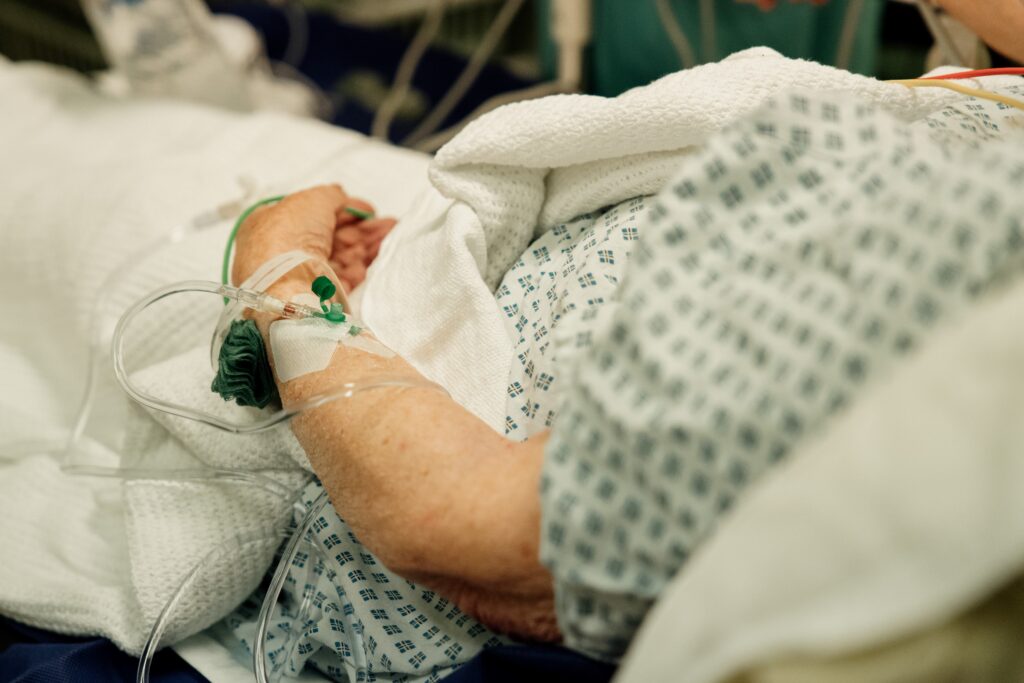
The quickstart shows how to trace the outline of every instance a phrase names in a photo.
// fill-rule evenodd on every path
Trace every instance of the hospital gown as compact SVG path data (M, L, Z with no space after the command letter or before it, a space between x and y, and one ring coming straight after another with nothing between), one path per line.
M619 658L654 599L750 484L856 396L861 387L925 339L932 328L1022 266L1024 153L986 144L987 138L1004 138L1006 111L965 103L910 126L840 95L785 95L690 157L659 196L630 200L544 231L508 272L495 293L516 355L508 380L506 434L519 440L551 427L542 484L542 559L554 575L559 623L568 646L603 659ZM287 633L299 636L294 651L270 651L288 672L309 664L338 680L438 680L482 649L504 641L435 593L389 572L330 507L312 526L317 549L296 558L270 633L278 644ZM241 640L251 645L256 608L250 603L226 621ZM306 620L295 621L296 608L304 595L312 606ZM322 489L313 483L303 496L309 506Z
M983 142L1011 118L1006 111L949 110L911 127L881 111L838 95L795 94L784 96L713 141L680 168L640 223L641 235L607 324L581 359L552 430L542 477L542 559L555 576L557 616L568 646L607 660L621 656L653 601L751 484L857 397L863 387L928 338L932 330L1004 280L1019 274L1024 260L1024 151L1019 132L992 145Z

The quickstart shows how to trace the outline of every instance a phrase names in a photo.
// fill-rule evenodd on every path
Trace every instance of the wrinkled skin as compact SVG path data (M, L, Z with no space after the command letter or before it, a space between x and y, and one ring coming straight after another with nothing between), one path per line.
M374 207L364 200L348 196L339 185L328 185L290 195L279 203L259 208L246 221L243 239L238 240L232 271L232 280L237 283L244 281L257 267L274 256L298 248L329 264L349 292L365 280L367 269L377 255L381 243L397 222L392 218L373 217L363 220L345 209L350 208L373 214Z

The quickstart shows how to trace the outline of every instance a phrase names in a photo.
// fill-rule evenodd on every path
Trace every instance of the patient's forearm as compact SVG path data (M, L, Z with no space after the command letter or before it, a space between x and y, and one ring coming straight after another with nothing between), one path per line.
M538 485L543 453L543 438L517 444L504 438L441 392L430 388L380 388L329 403L295 419L292 427L335 505L360 538L391 570L437 589L487 625L518 635L547 640L557 637L553 613L551 578L538 559L540 516ZM328 368L279 385L283 402L288 406L343 382L370 380L377 374L415 374L415 370L398 357L384 358L339 345ZM266 339L269 321L259 322Z
M457 576L481 585L502 584L538 565L539 508L538 479L542 452L537 441L518 444L504 439L441 392L426 388L383 388L336 401L296 418L292 427L336 505L356 534L398 572ZM329 369L281 385L283 403L289 405L340 382L370 379L377 373L413 372L400 358L384 359L340 346Z

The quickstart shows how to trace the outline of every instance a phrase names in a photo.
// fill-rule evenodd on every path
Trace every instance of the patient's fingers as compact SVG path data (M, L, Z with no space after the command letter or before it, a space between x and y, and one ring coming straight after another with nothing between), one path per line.
M364 232L371 233L378 231L382 229L388 230L393 227L396 221L392 218L371 218L359 222L355 226Z
M343 206L339 206L336 211L336 226L340 227L364 220L347 209L354 209L372 216L375 210L371 204L363 200L352 197L348 197Z
M388 219L378 219L368 232L366 232L366 239L364 243L366 246L366 251L365 262L368 266L376 257L379 251L380 246L383 240L396 224L396 219L386 218Z
M332 269L346 287L349 292L352 288L350 284L342 278L342 273L344 269L344 266L335 260L331 259L328 262Z
M390 218L366 219L354 225L349 225L339 228L335 233L333 243L332 257L343 262L348 262L345 258L338 259L339 255L356 247L361 247L362 251L361 258L367 259L363 262L368 266L375 256L379 248L380 243L396 223L395 219Z
M365 238L361 231L356 226L347 226L337 230L334 235L332 254L336 254L356 244L364 242Z
M339 276L350 283L353 288L359 284L365 279L366 273L366 266L361 263L354 263L343 268Z
M335 273L345 286L346 291L351 291L365 280L366 272L366 265L361 251L358 253L350 253L332 259L328 262Z
M367 247L364 263L365 262L368 267L376 258L379 252L380 245L382 240L377 240Z
M350 292L356 287L364 281L366 274L366 267L361 263L347 264L343 264L331 259L330 264L335 273L345 286L346 291Z
M359 285L366 277L366 270L376 257L382 241L397 222L393 218L380 218L358 219L345 211L346 218L339 212L338 226L334 234L330 263L332 268L349 290ZM348 204L360 209L364 206L369 206L364 202L357 203L353 201Z
M361 263L365 264L365 260L367 248L364 244L358 243L347 248L336 254L336 260L343 265L347 265L355 263Z

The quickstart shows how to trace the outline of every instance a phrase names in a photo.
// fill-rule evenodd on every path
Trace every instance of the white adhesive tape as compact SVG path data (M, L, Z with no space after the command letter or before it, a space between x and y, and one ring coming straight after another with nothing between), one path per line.
M339 325L320 318L309 318L301 320L279 320L270 325L270 342L274 360L275 371L280 382L287 382L301 376L326 369L339 345L354 348L384 357L391 357L396 354L363 331L353 335L353 328L360 329L359 323L350 320ZM319 301L313 294L300 294L291 299L297 303L319 306Z

